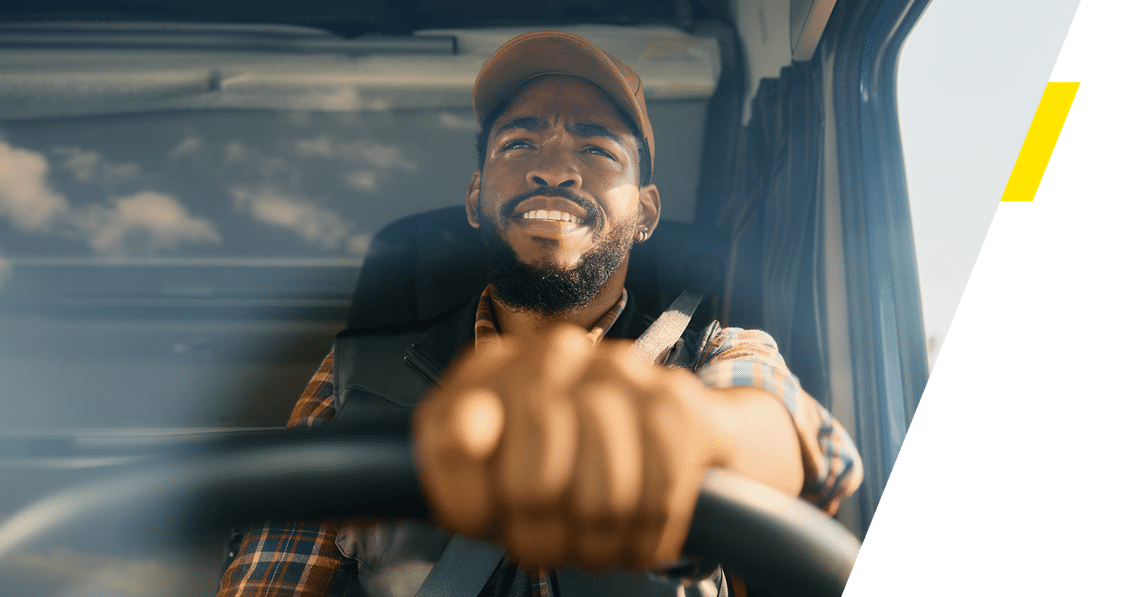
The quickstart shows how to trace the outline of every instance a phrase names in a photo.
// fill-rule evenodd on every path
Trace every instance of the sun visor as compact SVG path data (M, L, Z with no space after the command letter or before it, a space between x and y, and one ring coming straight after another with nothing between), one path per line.
M313 29L291 26L82 24L42 26L4 25L0 31L0 119L7 120L181 109L263 109L349 112L470 107L473 82L484 61L501 44L524 29L423 31L412 37L364 37L347 40ZM720 72L719 55L715 39L696 37L668 27L579 26L565 29L586 37L631 66L643 79L647 101L706 99L714 92Z

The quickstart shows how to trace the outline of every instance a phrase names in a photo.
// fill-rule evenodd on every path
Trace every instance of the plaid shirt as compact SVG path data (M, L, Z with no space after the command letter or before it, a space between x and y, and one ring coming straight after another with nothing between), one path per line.
M693 369L703 382L712 388L755 387L780 398L791 415L803 457L805 481L801 497L833 515L841 500L854 493L862 478L862 465L852 440L833 416L802 389L796 377L789 372L771 336L761 331L725 327L708 344L697 357ZM354 568L334 544L342 521L328 520L320 522L294 523L270 522L247 531L237 555L223 576L219 596L267 597L345 595L350 588ZM334 416L333 353L328 354L291 413L289 427L324 425ZM475 348L499 332L487 289L480 300L475 325ZM593 328L590 334L599 340L607 333L626 305L625 291L619 301ZM531 595L536 597L550 594L545 574L531 574Z

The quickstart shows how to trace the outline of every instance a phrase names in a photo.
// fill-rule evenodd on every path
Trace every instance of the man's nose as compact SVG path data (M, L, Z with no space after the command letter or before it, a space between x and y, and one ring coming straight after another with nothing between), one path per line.
M556 186L570 188L578 187L578 182L573 178L567 178L555 184L551 184L548 180L558 180L558 177L549 177L545 178L540 175L532 175L532 182L538 186Z
M575 188L581 187L582 181L580 173L573 163L573 156L559 148L547 148L547 155L542 156L528 174L529 181L536 186Z

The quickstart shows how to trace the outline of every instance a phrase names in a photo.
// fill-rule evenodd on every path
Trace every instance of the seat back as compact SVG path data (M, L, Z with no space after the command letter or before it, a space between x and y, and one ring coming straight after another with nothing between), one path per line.
M487 285L482 259L484 249L476 231L468 224L463 206L454 206L421 213L403 218L384 227L374 237L360 273L347 324L349 328L386 327L430 318L470 300ZM725 283L727 240L721 233L678 222L662 221L650 240L634 246L625 288L634 295L639 310L654 316L663 311L686 288L706 296L694 317L694 323L705 323L718 316Z

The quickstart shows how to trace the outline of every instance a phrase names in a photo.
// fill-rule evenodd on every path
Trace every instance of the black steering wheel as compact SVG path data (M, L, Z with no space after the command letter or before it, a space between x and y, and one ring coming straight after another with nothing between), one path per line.
M219 525L254 520L381 514L393 517L428 517L428 513L416 477L408 436L290 431L261 433L196 444L188 451L148 459L145 463L122 467L100 480L70 488L43 499L8 517L0 527L0 565L41 537L95 517L127 517L133 519L179 515L187 525ZM720 469L707 476L695 512L684 551L710 558L743 575L751 585L774 588L781 594L834 597L841 595L861 543L840 524L806 503L758 483Z

